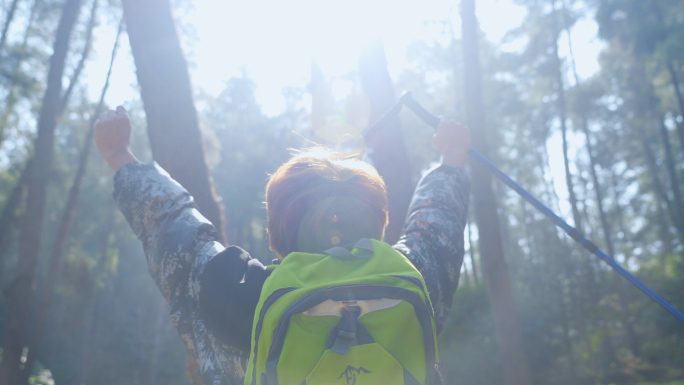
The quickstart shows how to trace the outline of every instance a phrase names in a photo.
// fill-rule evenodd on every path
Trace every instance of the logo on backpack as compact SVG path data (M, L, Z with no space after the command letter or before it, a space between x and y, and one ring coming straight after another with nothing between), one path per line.
M346 382L344 385L355 385L357 381L357 376L363 373L372 373L372 372L362 367L356 368L348 365L346 369L342 372L338 378L339 379L345 378Z

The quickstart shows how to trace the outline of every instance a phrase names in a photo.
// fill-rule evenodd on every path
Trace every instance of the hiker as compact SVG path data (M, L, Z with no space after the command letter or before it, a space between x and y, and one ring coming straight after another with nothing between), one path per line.
M272 271L237 246L223 247L214 226L199 213L191 195L154 162L141 164L129 149L131 126L126 110L120 106L116 110L104 113L95 125L95 142L101 154L114 171L114 199L143 245L150 273L171 307L171 318L187 348L199 364L200 374L205 384L241 384L246 374L246 360L250 347L255 312L264 283ZM387 222L387 200L384 183L371 165L322 149L297 154L272 175L267 187L268 232L271 248L278 255L277 264L292 252L322 253L324 249L353 242L360 238L382 238ZM434 320L438 333L443 328L458 283L464 252L463 232L467 219L469 180L464 169L470 143L469 128L443 118L432 141L441 155L441 164L426 173L419 182L412 199L401 239L392 247L408 258L423 276L434 311ZM353 204L335 201L331 188L339 188ZM336 236L320 235L331 222L341 229ZM344 209L330 211L331 206Z

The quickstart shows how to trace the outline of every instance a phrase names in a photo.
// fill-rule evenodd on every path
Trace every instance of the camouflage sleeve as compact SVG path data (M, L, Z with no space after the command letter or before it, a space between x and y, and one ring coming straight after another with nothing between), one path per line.
M191 195L156 163L144 164L135 162L122 167L114 177L114 199L141 242L147 259L150 274L171 306L171 319L191 355L197 360L204 383L213 385L226 384L241 384L246 364L243 356L239 350L227 346L218 341L205 327L199 312L200 277L206 265L212 257L224 250L214 226L198 212L197 207Z
M409 208L404 231L399 241L394 247L409 258L424 277L435 312L435 320L438 332L442 330L445 319L450 310L453 296L458 286L460 271L464 255L464 231L467 220L469 198L470 182L465 171L458 167L443 165L429 171L418 183Z

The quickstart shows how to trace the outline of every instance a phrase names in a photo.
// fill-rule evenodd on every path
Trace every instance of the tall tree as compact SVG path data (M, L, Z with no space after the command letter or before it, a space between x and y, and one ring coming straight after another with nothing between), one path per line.
M567 110L566 93L563 70L562 61L559 55L558 38L559 40L561 32L560 23L555 23L555 29L551 35L552 39L551 45L553 53L551 57L554 72L556 93L556 102L558 113L558 118L560 122L562 143L562 149L565 177L575 227L582 232L582 221L578 205L578 201L575 190L575 186L570 168L570 163L568 151L569 148L567 136L567 124L568 118ZM555 14L556 0L552 0L551 4Z
M43 217L47 186L51 173L51 166L54 148L54 133L57 122L62 94L62 79L72 31L81 6L81 0L67 0L64 4L56 35L47 81L47 86L39 114L33 164L28 175L26 208L21 222L19 245L19 262L17 272L8 296L9 317L7 323L6 335L3 344L3 360L0 369L0 385L14 385L20 370L22 351L27 328L42 234Z
M169 0L122 0L130 43L136 66L138 80L147 118L147 129L154 158L169 174L192 194L202 214L211 221L222 236L225 237L223 207L215 192L213 182L204 155L204 146L198 118L193 99L193 95L187 66L181 47Z
M87 379L88 371L97 328L99 304L102 303L102 290L96 289L84 295L87 299L87 305L90 318L85 329L85 337L80 348L79 359L77 365L77 383L82 384L89 383ZM95 270L100 272L105 269L108 257L110 245L110 241L114 228L115 206L112 202L105 219L104 224L100 229L100 233L98 237L98 246L96 264Z
M681 35L684 31L681 21L681 16L684 12L684 3L675 0L651 1L647 2L635 0L616 1L597 0L597 17L600 37L613 42L617 48L626 52L629 60L634 66L631 79L633 86L639 88L634 98L643 99L642 107L650 116L649 126L656 122L660 127L662 114L659 110L662 104L657 98L653 83L652 68L666 69L679 106L679 113L682 114L681 94L677 74L676 59L681 59L683 49ZM674 208L674 213L670 210L673 222L682 237L684 225L681 212L684 199L677 184L677 175L669 168L668 175L671 182L673 202L664 201ZM681 143L684 147L684 127L678 123L677 128ZM666 140L665 149L669 147L669 135L661 136L661 140ZM667 157L672 156L666 153L666 162L670 162Z
M2 144L5 138L5 131L8 125L10 117L14 112L14 106L19 102L18 92L19 84L15 84L18 82L12 81L8 88L8 91L4 101L4 107L1 115L0 116L0 144ZM35 0L28 18L19 50L22 54L27 50L29 38L33 29L36 18L38 12L39 0ZM22 70L22 57L16 59L16 61L10 75L12 79L16 79L20 77ZM0 50L0 56L2 55L1 48Z
M27 383L41 345L57 281L59 277L60 266L65 254L66 243L74 218L78 203L81 187L86 173L86 169L93 142L94 126L96 120L104 106L104 101L109 85L112 69L116 55L120 35L122 28L122 23L117 33L111 57L110 65L100 97L99 101L92 116L79 157L78 167L59 224L56 237L48 263L48 268L41 292L37 317L29 343L29 347L23 369L20 373L17 382L22 385ZM88 28L94 28L92 21L95 15L94 10ZM97 0L94 0L93 10L97 9ZM87 33L92 36L92 30Z
M60 108L60 114L65 110L75 87L78 83L86 62L89 57L92 46L93 31L94 31L97 20L97 15L99 3L99 0L93 0L92 2L89 19L86 29L86 34L83 47L80 58L69 80L68 86L64 92Z
M668 61L667 65L668 71L670 75L674 93L676 97L677 103L679 109L678 113L681 118L684 119L684 97L682 94L681 86L679 81L679 77L672 61ZM677 124L677 131L680 143L680 147L684 149L684 123L681 122Z
M660 61L664 63L670 78L671 85L676 98L679 116L684 120L684 97L682 93L678 72L681 67L681 63L684 58L682 52L684 45L681 40L681 35L684 30L681 25L681 16L679 16L684 10L681 3L677 4L672 2L661 4L654 2L652 7L658 27L661 32L660 46ZM678 135L682 151L684 152L684 122L679 121L676 125ZM668 12L667 16L663 14L663 6Z
M478 227L480 256L482 269L489 292L492 313L501 360L503 367L504 381L506 385L528 385L532 383L522 337L521 327L511 292L511 285L503 252L497 206L492 188L490 175L484 166L475 162L472 166L472 180L476 222ZM467 122L472 131L473 145L487 157L489 152L485 118L486 114L483 98L479 51L479 28L475 10L475 0L461 0L462 35L463 43L465 97Z
M588 119L586 113L589 108L586 105L588 98L580 96L578 98L583 105L576 109L575 125L579 127L585 137L585 143L589 161L589 169L604 240L609 254L614 257L617 253L613 239L613 230L604 206L602 185L599 178L598 171L599 166L594 148L593 139L590 133ZM633 354L638 354L639 348L639 341L632 321L627 312L629 302L626 296L622 279L618 274L614 272L613 277L617 284L620 303L620 310L628 339L629 348ZM580 89L582 83L578 73L572 43L570 17L564 0L561 1L560 17L556 17L556 22L561 25L566 34L568 41L570 69L574 79L574 91ZM605 343L613 345L608 336ZM613 348L609 346L608 351L613 352ZM554 51L558 56L558 49Z
M646 158L653 175L653 183L656 192L668 208L668 213L682 240L684 240L684 199L682 195L671 149L668 131L663 120L658 111L659 101L655 94L654 88L645 67L646 59L643 54L633 54L628 58L631 62L630 73L633 77L629 83L629 87L636 106L640 107L640 111L635 114L647 128L656 126L663 145L667 177L672 195L668 194L666 190L666 184L662 184L658 179L659 169L657 157L650 144L647 140L642 143Z
M14 188L12 189L0 215L0 272L6 272L7 266L7 256L11 241L19 216L19 206L24 198L28 175L30 174L30 159L22 171Z
M0 56L3 50L6 43L7 35L11 24L15 15L19 2L19 0L12 0L8 10L3 24L2 31L0 37Z
M27 177L30 173L31 158L29 158L21 173L17 183L0 215L0 271L3 271L6 254L10 241L12 231L16 227L19 216L19 207L23 201L27 181ZM94 0L92 6L86 34L85 44L77 65L69 80L68 86L61 97L60 105L57 117L61 116L66 108L75 87L78 83L91 49L92 36L96 21L96 14L99 0ZM16 104L19 100L17 93L17 86L12 83L5 101L5 109L0 117L0 145L4 138L3 134ZM35 0L31 10L21 45L21 51L27 50L29 34L33 28L40 0ZM19 76L22 61L18 60L13 71L13 76Z
M659 119L659 130L665 154L665 160L667 173L669 177L673 198L676 217L680 218L680 221L684 220L684 203L680 185L678 173L676 169L676 162L670 141L670 136L664 118Z
M388 193L389 224L385 236L386 242L393 243L397 241L403 227L412 193L410 166L407 152L399 126L399 117L394 117L388 122L366 136L367 145L371 151L370 156L374 165L385 181ZM363 89L370 102L370 108L369 125L374 124L397 102L392 81L389 74L384 50L384 46L380 40L375 40L362 52L359 70Z

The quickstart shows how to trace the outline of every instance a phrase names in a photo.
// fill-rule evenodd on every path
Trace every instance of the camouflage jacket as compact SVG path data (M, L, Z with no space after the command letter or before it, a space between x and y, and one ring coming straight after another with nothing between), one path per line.
M143 245L150 273L171 307L172 321L190 353L197 361L203 381L208 385L238 385L243 383L248 355L242 351L248 349L254 311L263 282L268 275L263 265L243 250L233 246L224 249L213 225L199 213L191 195L157 164L131 163L121 168L114 178L114 199ZM402 237L394 247L408 257L424 276L435 311L435 320L439 331L450 309L453 295L457 287L464 251L464 229L467 215L469 191L469 181L463 169L450 166L440 166L429 171L420 181L413 196ZM225 323L209 322L217 308Z

